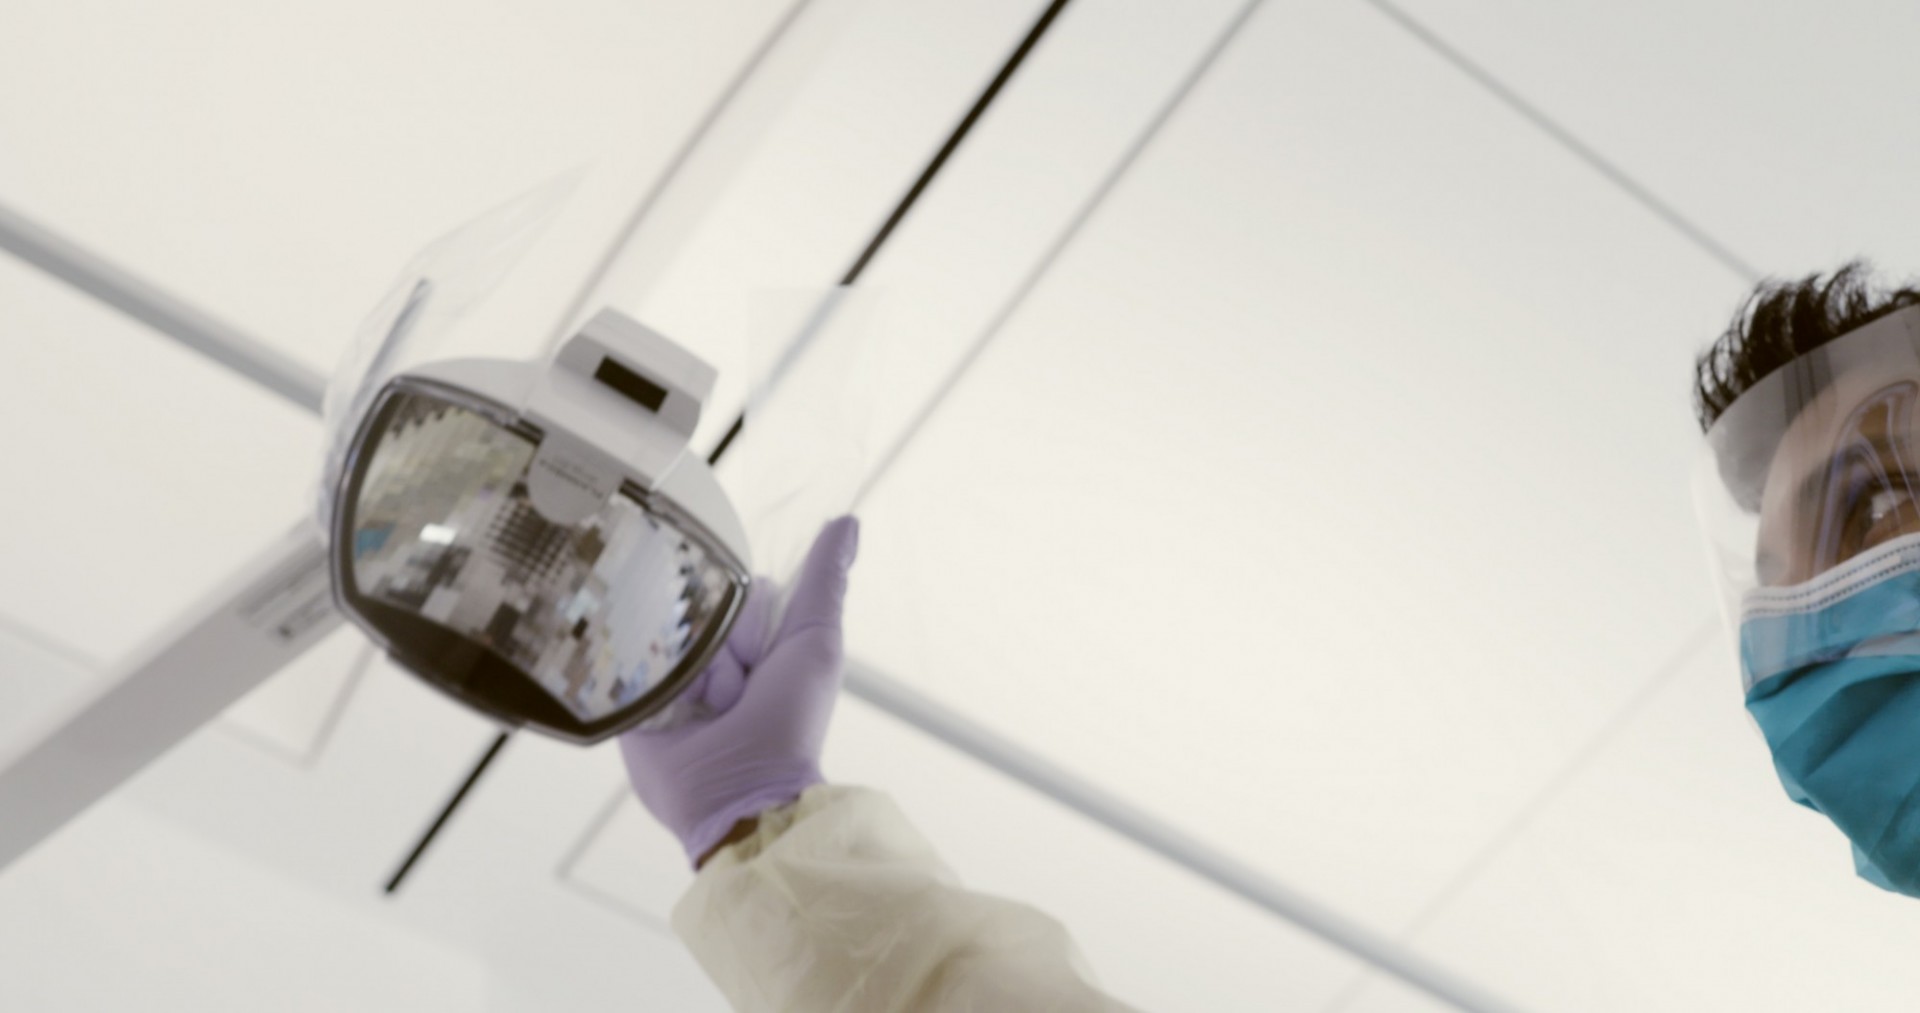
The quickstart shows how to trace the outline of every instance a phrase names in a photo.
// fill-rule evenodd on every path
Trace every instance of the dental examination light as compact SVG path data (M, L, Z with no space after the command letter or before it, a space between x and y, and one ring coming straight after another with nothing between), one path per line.
M504 723L587 745L635 726L666 727L703 716L695 702L675 702L720 646L746 597L752 570L744 526L706 462L686 447L717 377L713 368L665 337L612 309L602 309L544 363L474 358L429 361L396 373L367 391L334 476L327 529L335 598L343 613L404 667L447 695Z

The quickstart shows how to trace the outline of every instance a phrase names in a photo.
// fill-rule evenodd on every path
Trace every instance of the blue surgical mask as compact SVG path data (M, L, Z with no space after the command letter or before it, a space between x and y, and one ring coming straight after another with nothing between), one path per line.
M1857 873L1872 883L1911 896L1920 896L1920 536L1906 536L1854 558L1807 583L1788 588L1765 588L1747 594L1740 632L1741 660L1747 688L1746 705L1766 738L1779 776L1790 798L1827 816L1852 842Z

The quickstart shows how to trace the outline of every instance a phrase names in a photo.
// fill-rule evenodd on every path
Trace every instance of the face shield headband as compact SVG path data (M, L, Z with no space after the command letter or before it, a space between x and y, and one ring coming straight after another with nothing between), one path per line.
M1736 638L1749 592L1807 583L1871 549L1920 530L1920 370L1920 306L1892 314L1792 360L1741 395L1709 429L1694 467L1694 500L1728 629Z

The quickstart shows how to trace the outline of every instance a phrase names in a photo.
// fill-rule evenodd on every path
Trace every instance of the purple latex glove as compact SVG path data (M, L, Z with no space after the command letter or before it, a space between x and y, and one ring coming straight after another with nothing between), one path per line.
M775 595L765 581L757 579L724 647L688 691L719 714L708 721L657 732L629 731L619 739L633 789L650 812L680 839L691 862L698 863L738 822L795 799L807 788L823 781L818 762L840 683L843 658L841 619L848 571L858 551L858 521L847 515L824 526L797 574L780 628L769 645L766 634Z

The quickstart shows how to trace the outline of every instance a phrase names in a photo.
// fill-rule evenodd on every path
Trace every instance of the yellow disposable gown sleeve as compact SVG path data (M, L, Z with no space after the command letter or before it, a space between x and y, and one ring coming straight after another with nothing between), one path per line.
M1031 906L966 890L888 797L870 789L817 785L793 804L764 813L754 834L715 853L672 913L673 928L735 1008L743 1013L888 1013L895 1011L1109 1013L1130 1010L1092 985L1062 924Z

